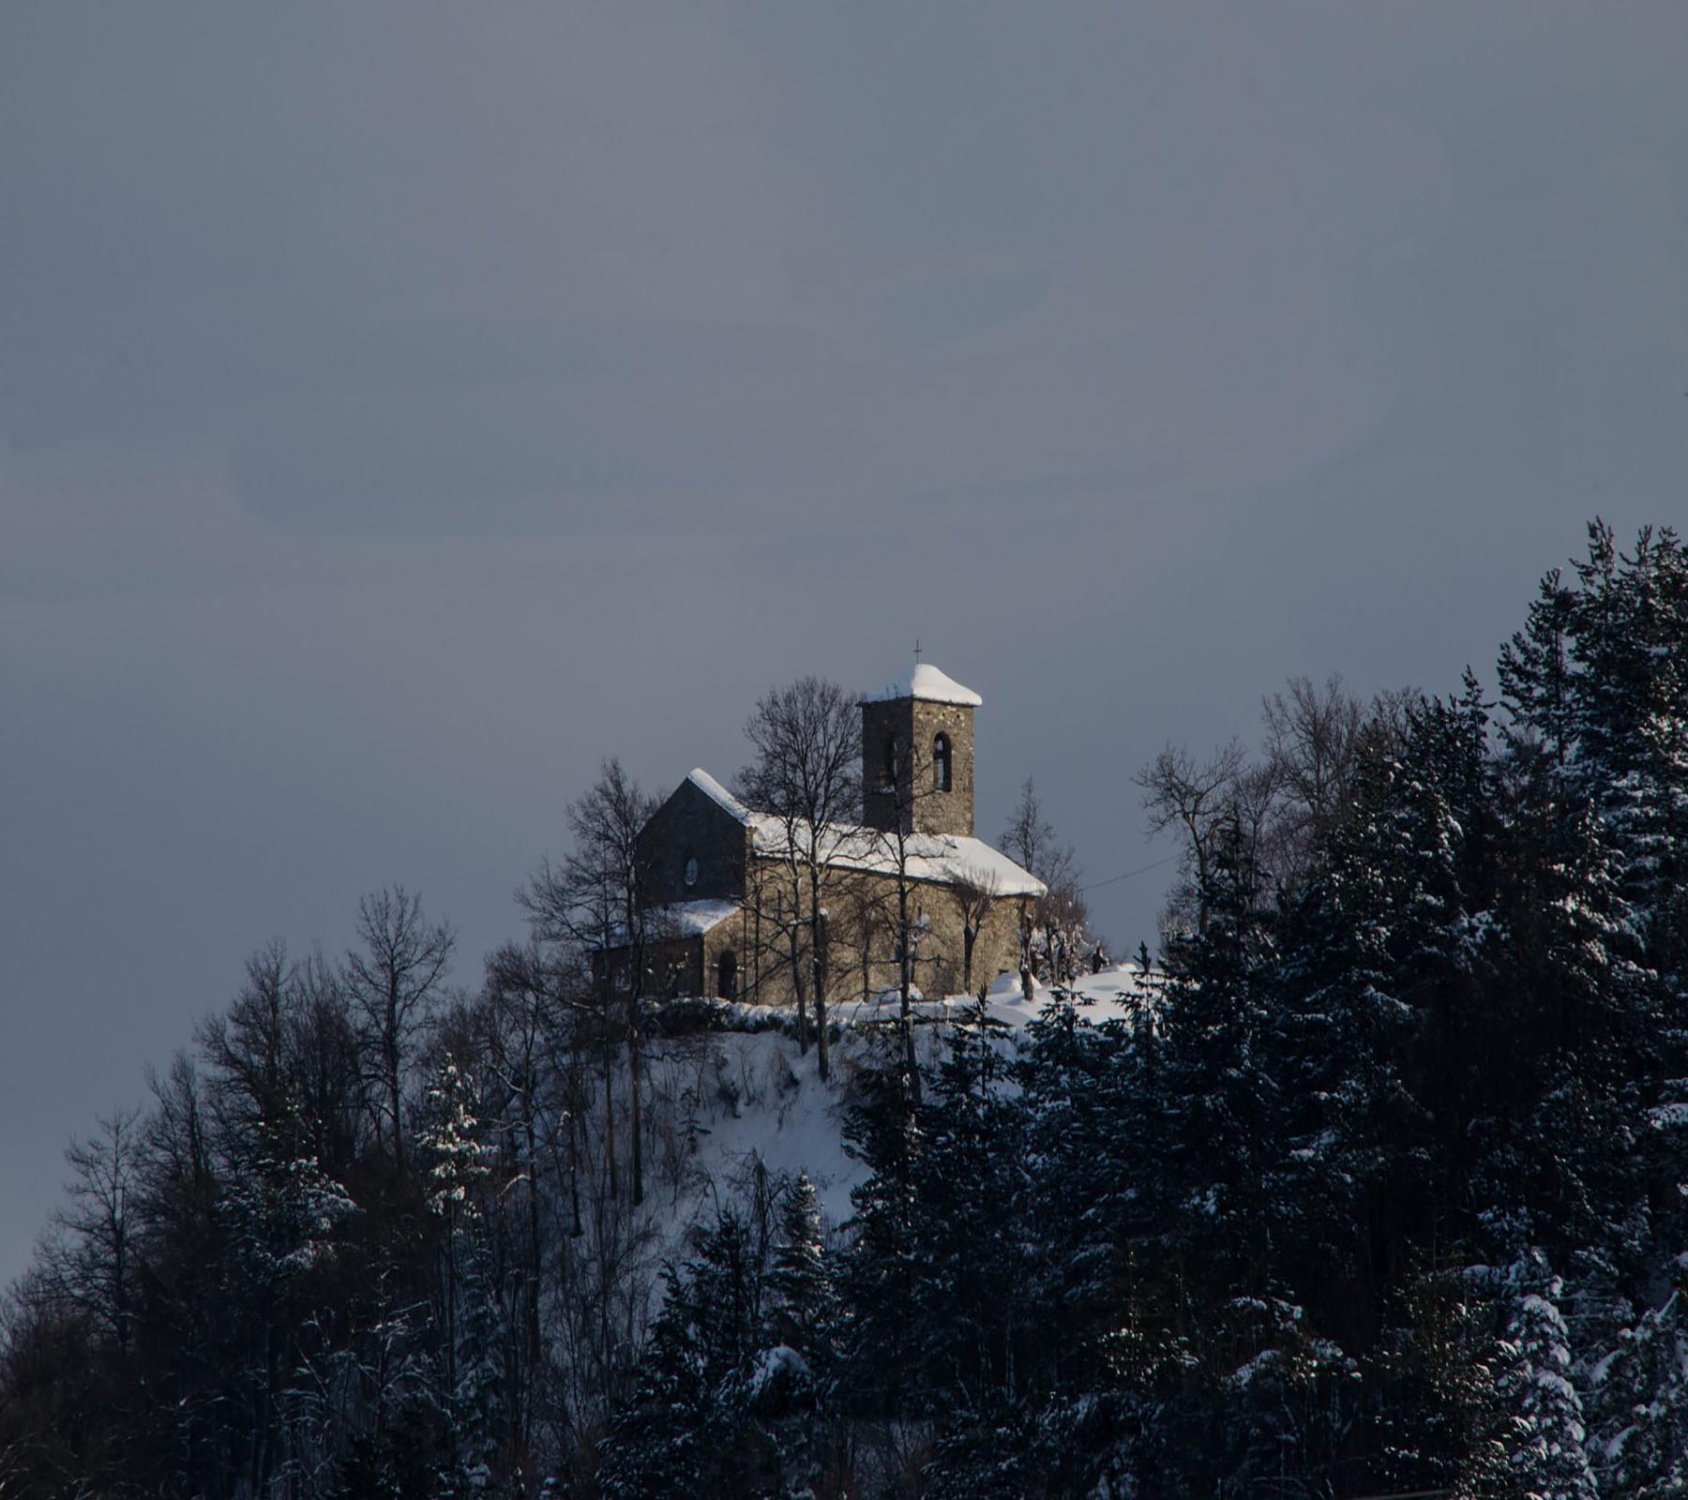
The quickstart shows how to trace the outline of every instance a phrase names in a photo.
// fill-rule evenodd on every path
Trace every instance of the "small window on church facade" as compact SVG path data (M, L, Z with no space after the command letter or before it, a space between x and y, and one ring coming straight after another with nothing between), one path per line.
M696 885L698 879L699 867L697 858L693 855L688 855L684 863L683 874L684 883L688 888Z
M952 790L952 758L951 743L947 734L940 732L935 738L933 746L934 782L937 791L946 792Z

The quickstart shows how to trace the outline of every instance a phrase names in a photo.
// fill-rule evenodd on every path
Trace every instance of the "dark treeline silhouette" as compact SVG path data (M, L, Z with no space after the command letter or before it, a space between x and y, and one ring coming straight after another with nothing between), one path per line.
M1643 532L1628 552L1597 522L1585 558L1545 578L1487 693L1473 674L1448 698L1399 693L1366 705L1299 679L1267 702L1264 750L1166 751L1138 777L1152 822L1186 841L1156 969L1129 1017L1098 1022L1061 997L1017 1040L977 1013L949 1029L916 1077L900 1030L833 1067L865 1178L842 1234L825 1233L812 1184L748 1170L660 1270L652 1237L687 1147L648 1090L661 1011L609 990L590 945L639 921L632 872L607 836L538 876L525 894L535 939L495 954L474 996L444 990L452 937L403 889L364 900L357 948L340 962L260 951L237 1000L156 1083L145 1114L116 1114L72 1148L68 1201L0 1325L0 1495L1161 1496L1670 1496L1688 1493L1688 995L1688 553L1671 531ZM614 764L579 811L646 804Z

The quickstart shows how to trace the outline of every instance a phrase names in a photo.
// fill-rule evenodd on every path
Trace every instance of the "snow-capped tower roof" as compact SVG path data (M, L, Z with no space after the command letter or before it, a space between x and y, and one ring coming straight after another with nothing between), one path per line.
M916 664L907 675L863 697L862 703L875 703L910 699L975 707L982 705L982 698L972 690L959 683L931 664L922 662Z

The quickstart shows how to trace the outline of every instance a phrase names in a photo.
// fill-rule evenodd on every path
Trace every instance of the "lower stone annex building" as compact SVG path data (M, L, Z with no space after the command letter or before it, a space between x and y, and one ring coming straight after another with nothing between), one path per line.
M814 842L825 853L824 960L828 1003L869 1000L901 985L899 887L908 893L912 981L929 997L974 990L1019 967L1019 934L1026 905L1046 893L1041 880L974 835L974 714L983 699L928 663L918 663L907 676L862 699L861 822L827 825ZM808 828L745 805L705 770L695 768L651 818L639 838L648 894L642 955L647 995L700 995L765 1004L791 1004L808 989L807 900L793 875L792 846L808 847ZM610 955L611 970L626 973L628 949Z

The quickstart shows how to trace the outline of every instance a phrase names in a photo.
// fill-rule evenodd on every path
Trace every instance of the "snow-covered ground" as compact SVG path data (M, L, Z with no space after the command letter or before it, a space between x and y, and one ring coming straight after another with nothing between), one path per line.
M1097 1025L1108 1019L1125 1019L1135 1015L1152 992L1137 964L1121 964L1082 977L1059 992L1077 1004L1086 1018ZM1018 977L1003 974L986 993L985 1011L988 1018L1020 1031L1057 997L1057 991L1035 982L1030 1000L1024 996ZM833 1008L833 1015L844 1024L859 1025L885 1021L897 1015L900 999L895 991L887 991L872 1001ZM916 1010L922 1020L942 1020L971 1011L978 1004L973 996L956 996L938 1000L921 999Z
M804 1054L789 1031L789 1011L743 1005L714 1008L725 1026L657 1043L648 1060L655 1144L649 1201L669 1251L677 1249L686 1230L751 1182L760 1164L772 1184L805 1172L814 1183L825 1220L834 1230L851 1216L850 1192L865 1180L865 1168L844 1149L844 1120L856 1080L875 1057L876 1030L897 1018L898 998L894 991L874 1002L837 1006L831 1014L841 1028L831 1047L832 1078L822 1083L813 1047ZM1136 965L1121 965L1081 978L1067 991L1092 1023L1132 1016L1147 1000L1150 990ZM985 1013L1015 1036L1056 997L1050 988L1037 984L1028 1003L1015 979L1005 978L986 995ZM918 1002L920 1050L935 1061L942 1047L944 1022L972 1010L977 1000L959 996Z
M705 1217L736 1188L748 1183L759 1162L773 1182L806 1173L814 1183L825 1219L835 1228L851 1215L850 1191L866 1178L864 1167L844 1152L843 1127L851 1085L869 1056L866 1036L846 1034L832 1048L833 1078L821 1081L813 1048L802 1054L795 1039L780 1029L711 1031L664 1043L651 1057L649 1070L658 1138L655 1196L666 1192L677 1231Z

